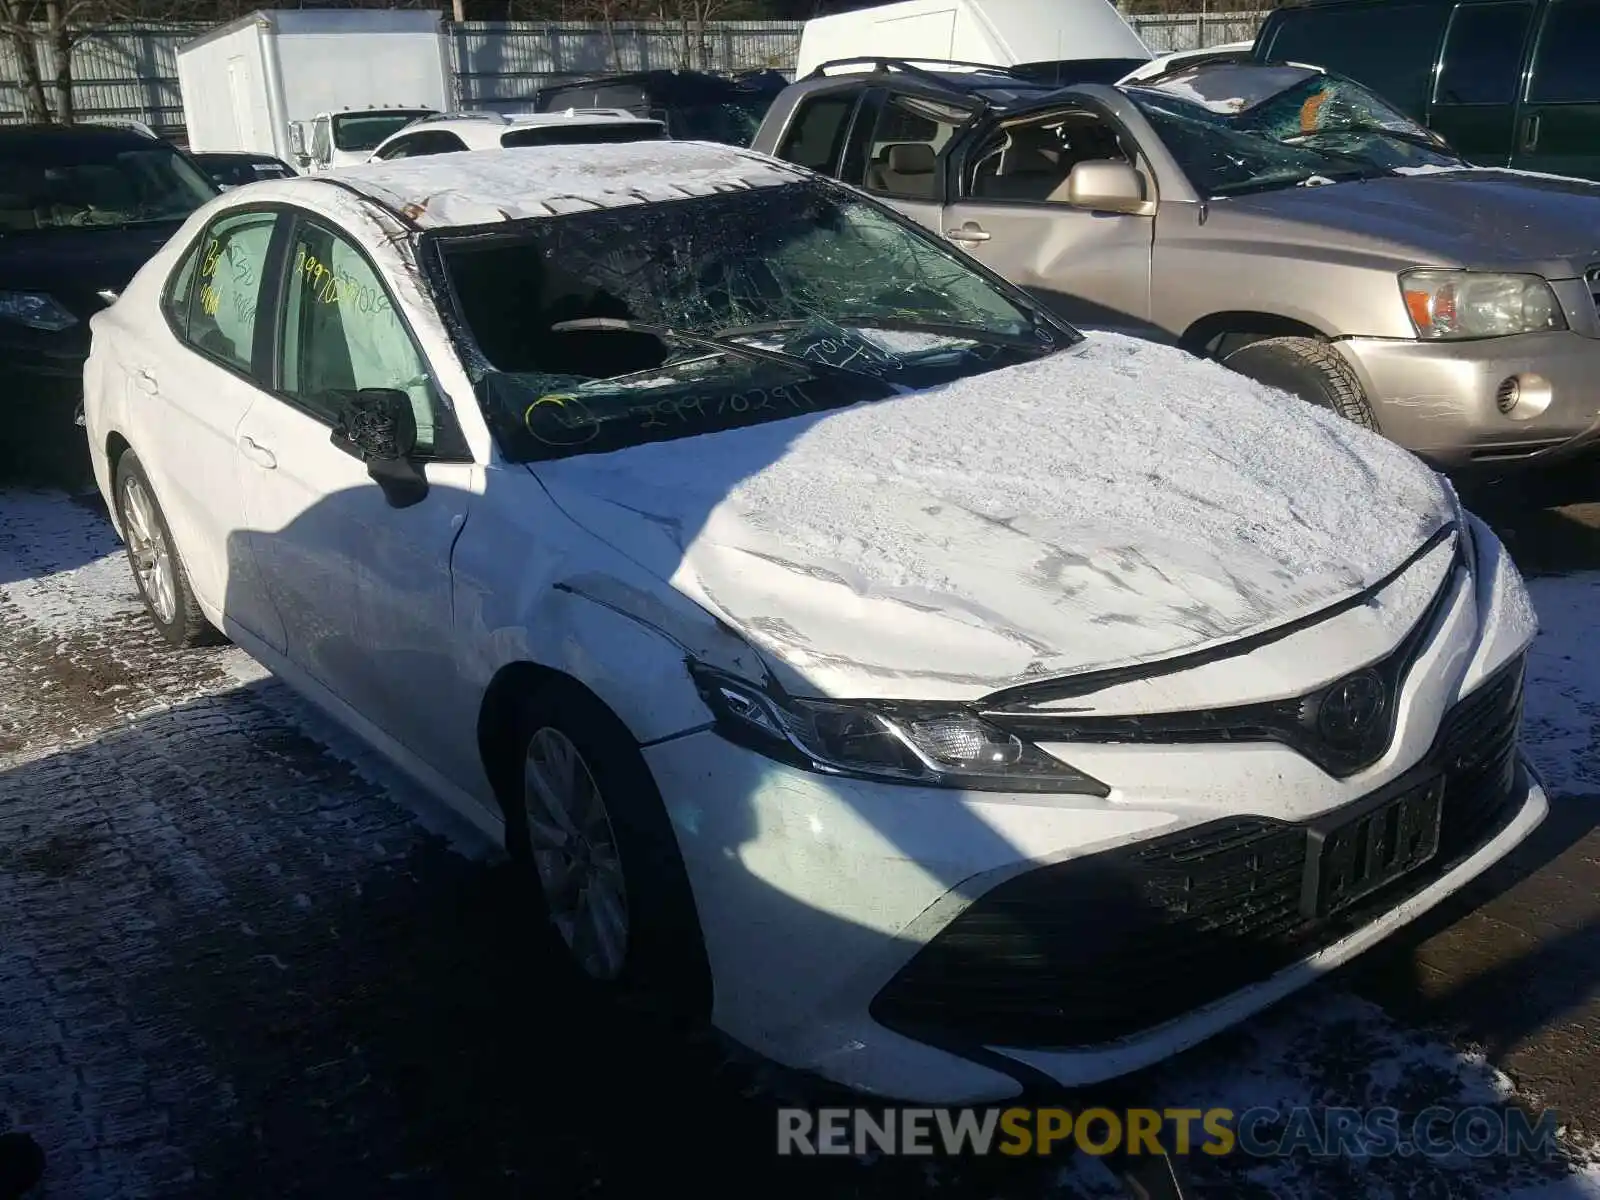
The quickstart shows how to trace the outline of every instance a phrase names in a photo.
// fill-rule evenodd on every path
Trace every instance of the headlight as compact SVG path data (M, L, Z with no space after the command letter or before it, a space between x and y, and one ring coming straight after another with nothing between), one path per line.
M1403 273L1399 278L1406 308L1419 338L1426 340L1468 339L1567 329L1567 323L1555 294L1546 280L1537 275L1476 273L1461 271L1421 269Z
M10 320L32 328L49 331L60 331L77 324L77 318L63 307L50 295L42 293L0 291L0 319Z
M804 769L876 780L976 790L1067 793L1106 797L1111 789L1032 745L982 720L963 706L884 701L826 701L774 696L753 684L692 663L689 667L704 700L717 719L718 731L733 741Z

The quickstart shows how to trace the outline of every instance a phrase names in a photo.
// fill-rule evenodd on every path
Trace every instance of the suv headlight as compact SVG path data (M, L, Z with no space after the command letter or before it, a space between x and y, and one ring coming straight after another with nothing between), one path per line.
M1451 270L1419 269L1403 273L1399 279L1406 309L1419 338L1426 340L1469 339L1568 329L1560 304L1548 282L1538 275L1481 273Z
M1108 786L1024 741L984 721L962 705L888 701L831 701L778 697L746 681L691 662L690 670L703 699L716 717L718 733L772 758L813 771L883 781L976 790L1060 793L1108 796Z
M44 293L0 291L0 319L9 320L35 329L57 332L77 324L77 318L50 295Z

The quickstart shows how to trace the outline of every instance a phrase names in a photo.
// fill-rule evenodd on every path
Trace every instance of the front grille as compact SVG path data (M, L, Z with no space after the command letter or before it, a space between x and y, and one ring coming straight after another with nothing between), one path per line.
M1126 848L1028 872L984 895L927 944L875 998L870 1012L883 1025L928 1040L1023 1046L1091 1045L1137 1033L1262 979L1343 937L1435 879L1487 842L1515 814L1516 741L1520 723L1523 663L1518 659L1449 711L1426 762L1371 799L1444 782L1439 850L1429 862L1330 918L1302 915L1309 825L1252 817L1214 822Z

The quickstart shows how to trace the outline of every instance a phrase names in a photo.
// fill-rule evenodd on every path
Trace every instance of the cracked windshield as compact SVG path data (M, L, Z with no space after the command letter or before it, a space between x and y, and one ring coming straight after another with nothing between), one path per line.
M204 175L187 160L167 147L108 152L93 144L74 145L64 139L49 146L48 154L30 155L26 148L14 148L0 164L0 234L85 226L125 226L180 221L217 193Z
M1317 186L1463 165L1461 159L1431 133L1355 82L1294 65L1270 69L1251 66L1234 69L1212 66L1176 74L1150 85L1125 88L1196 187L1206 197L1238 195L1296 186Z
M517 234L443 243L443 255L461 319L477 348L480 401L515 456L531 462L744 426L876 399L1040 357L1077 340L1079 335L1013 300L940 244L830 187L804 183L533 221Z

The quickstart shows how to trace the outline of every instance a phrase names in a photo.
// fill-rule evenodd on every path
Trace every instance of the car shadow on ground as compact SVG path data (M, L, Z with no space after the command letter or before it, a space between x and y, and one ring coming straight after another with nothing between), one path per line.
M52 1158L44 1199L90 1195L220 1196L551 1197L652 1195L667 1180L705 1190L799 1200L901 1197L929 1189L963 1200L1017 1200L1086 1194L1058 1184L1060 1160L933 1161L916 1158L777 1158L776 1109L784 1103L859 1103L818 1082L756 1061L708 1033L598 1001L564 972L509 863L472 861L416 827L383 790L268 713L270 680L146 715L108 735L0 772L0 984L10 1015L0 1026L0 1113L37 1136ZM1249 1161L1202 1162L1205 1195L1268 1195L1251 1183ZM1437 1098L1421 1080L1323 1101L1419 1108ZM1467 1198L1514 1170L1554 1178L1566 1167L1478 1163L1449 1192ZM1424 1161L1398 1158L1362 1166L1402 1190L1424 1184L1436 1169ZM1200 1107L1243 1104L1215 1074L1217 1092L1187 1098ZM771 915L793 900L756 895L765 885L751 876L752 903ZM1317 1168L1343 1180L1354 1164L1328 1161ZM1082 1104L1084 1096L1038 1094L1034 1101ZM1355 1060L1343 1069L1360 1077L1375 1065ZM1140 1103L1138 1078L1118 1090Z

